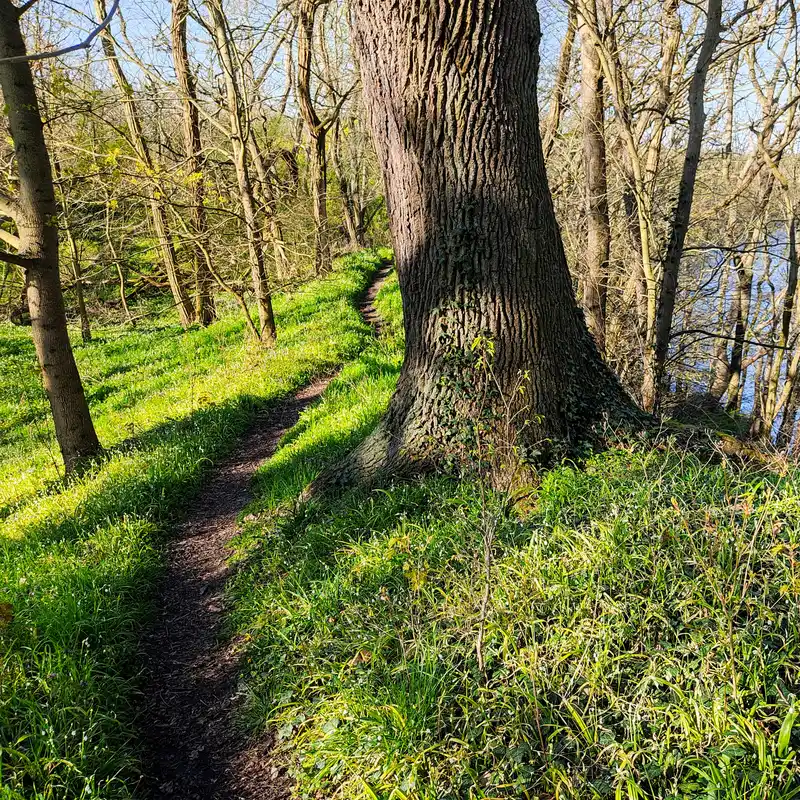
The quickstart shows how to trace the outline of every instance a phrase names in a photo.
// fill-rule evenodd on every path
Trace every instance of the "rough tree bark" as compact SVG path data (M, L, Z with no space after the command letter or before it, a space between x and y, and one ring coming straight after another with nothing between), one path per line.
M585 260L586 271L583 288L583 305L588 326L601 353L605 353L607 289L611 236L607 187L607 173L603 76L599 55L591 35L582 28L581 33L581 111L583 134L583 156L587 221L587 246ZM589 0L583 8L593 15L596 28L597 9L594 0ZM580 28L592 23L582 22Z
M372 483L391 474L408 474L462 452L469 456L469 440L479 423L482 442L518 465L558 445L579 441L605 413L617 422L637 412L599 355L575 299L545 173L536 92L540 29L536 5L530 0L454 0L432 4L418 0L353 0L354 39L372 131L383 176L405 314L406 354L397 389L379 429L328 479Z
M0 196L0 213L12 217L17 227L16 254L3 253L0 258L24 267L34 343L54 421L56 435L67 472L71 471L100 450L68 336L59 272L59 249L56 205L51 165L45 141L35 88L28 62L0 62L0 85L15 153L20 193L14 198ZM0 59L23 56L25 48L19 25L19 10L8 0L0 0Z
M186 158L185 170L190 201L192 224L197 241L192 243L191 248L195 279L194 315L203 327L213 322L214 310L211 292L211 277L202 252L201 243L207 242L208 230L204 204L203 161L199 115L195 77L191 69L187 45L187 18L189 11L188 0L172 0L171 32L172 59L181 96L184 146Z

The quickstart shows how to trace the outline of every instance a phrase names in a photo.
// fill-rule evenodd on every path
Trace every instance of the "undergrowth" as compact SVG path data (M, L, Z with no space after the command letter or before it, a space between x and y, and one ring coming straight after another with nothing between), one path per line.
M283 758L291 764L297 797L357 800L454 800L462 798L559 798L781 800L800 797L800 707L800 481L794 472L782 477L703 461L680 450L611 449L578 466L565 463L544 475L522 514L510 510L505 498L478 489L473 480L433 479L365 494L359 490L298 505L295 498L307 481L372 428L386 406L400 365L401 340L397 335L366 349L332 384L319 405L309 410L260 474L259 493L237 544L238 573L231 585L236 632L242 637L251 726L275 728ZM480 670L476 649L485 581L482 532L489 517L495 525ZM398 331L399 301L395 282L379 295Z
M161 545L166 526L197 491L210 463L229 450L259 411L319 374L325 374L356 353L370 335L353 303L380 262L380 255L367 253L345 258L329 278L315 282L290 295L275 298L280 341L272 351L245 341L242 321L226 317L208 328L182 333L176 325L126 332L104 331L93 343L75 348L106 457L84 477L64 483L53 465L55 451L28 333L0 327L3 370L0 380L0 770L0 798L124 798L134 795L138 778L136 731L134 726L137 638L149 609L149 591L161 567Z

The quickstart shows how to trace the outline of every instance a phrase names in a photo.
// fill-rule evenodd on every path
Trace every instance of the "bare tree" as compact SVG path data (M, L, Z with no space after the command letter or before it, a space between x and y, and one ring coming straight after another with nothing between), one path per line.
M246 117L246 108L241 95L233 52L233 45L226 24L226 19L221 0L207 0L206 4L210 13L211 27L217 52L223 71L226 90L234 164L247 234L251 276L259 317L259 337L265 343L275 342L276 330L268 279L265 268L261 230L258 223L255 198L248 164L247 149L249 121Z
M180 275L164 195L164 187L159 183L158 175L160 168L153 157L144 132L133 91L117 55L115 43L110 31L106 28L101 35L102 46L117 87L122 97L122 103L126 118L130 143L152 186L149 203L154 227L171 292L183 327L188 328L194 320L194 309ZM106 0L94 0L95 8L101 18L107 16Z
M586 272L584 279L583 304L589 328L601 353L605 352L607 287L611 240L607 187L607 169L605 139L605 121L604 82L597 48L590 32L586 30L586 23L582 23L581 42L581 107L583 134L583 160L585 180L587 227ZM597 8L595 0L585 0L584 13L590 15L592 27L597 28Z
M29 62L22 60L26 53L19 23L20 10L8 0L0 0L0 83L15 153L19 188L18 196L0 195L0 215L11 219L16 226L17 235L4 231L0 237L17 251L0 253L0 259L23 267L34 341L44 384L52 412L56 435L67 472L71 472L100 449L69 340L59 273L59 250L57 214L52 172L35 88Z
M318 274L329 271L331 266L331 253L327 203L328 197L327 168L327 135L338 114L338 110L324 119L320 118L314 102L311 85L312 69L312 58L316 12L328 0L299 0L298 16L297 77L297 94L299 105L311 143L311 180L315 227L315 268Z
M672 328L679 274L695 191L696 178L705 128L706 114L704 104L706 79L716 49L719 42L722 22L722 0L708 0L706 27L689 91L689 131L678 195L661 272L658 312L653 342L647 344L643 391L643 404L646 409L651 410L656 406L665 368Z
M172 58L181 99L183 115L183 133L186 162L185 170L194 239L190 243L194 267L195 289L194 316L202 325L208 325L213 320L214 312L210 291L210 269L203 254L207 252L207 217L204 205L204 166L196 83L189 59L187 37L188 0L172 0L171 32Z

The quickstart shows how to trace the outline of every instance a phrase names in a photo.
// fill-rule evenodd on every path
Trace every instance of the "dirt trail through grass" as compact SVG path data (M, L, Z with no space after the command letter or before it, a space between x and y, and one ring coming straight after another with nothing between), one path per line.
M278 767L269 763L270 740L247 741L236 726L238 659L235 643L223 639L224 589L228 574L228 543L237 531L237 516L250 500L250 481L258 466L273 454L282 436L294 425L302 411L322 394L331 378L316 380L277 405L255 422L232 454L214 468L201 495L167 547L167 567L155 603L160 612L145 642L145 707L143 715L150 768L150 793L158 798L218 800L271 800L287 796L287 781ZM389 271L388 267L377 272L359 307L364 319L378 334L380 322L373 301Z

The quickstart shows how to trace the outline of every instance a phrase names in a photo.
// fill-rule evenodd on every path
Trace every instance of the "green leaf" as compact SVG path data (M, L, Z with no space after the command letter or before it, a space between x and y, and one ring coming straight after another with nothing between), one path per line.
M793 726L798 714L796 707L793 704L789 709L783 722L778 735L778 745L777 750L780 757L784 756L788 749Z

